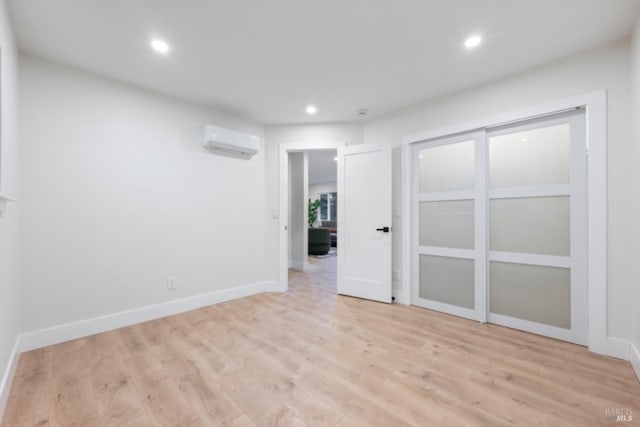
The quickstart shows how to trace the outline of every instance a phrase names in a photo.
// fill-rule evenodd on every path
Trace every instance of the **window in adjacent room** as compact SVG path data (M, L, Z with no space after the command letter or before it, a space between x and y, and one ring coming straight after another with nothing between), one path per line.
M337 221L337 192L332 192L330 193L319 193L320 205L320 221Z

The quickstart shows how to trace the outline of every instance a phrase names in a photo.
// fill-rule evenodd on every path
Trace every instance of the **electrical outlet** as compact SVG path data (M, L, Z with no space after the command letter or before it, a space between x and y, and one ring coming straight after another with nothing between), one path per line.
M176 285L175 280L176 282L176 277L172 276L168 276L170 277L167 277L167 290L174 290L176 289Z

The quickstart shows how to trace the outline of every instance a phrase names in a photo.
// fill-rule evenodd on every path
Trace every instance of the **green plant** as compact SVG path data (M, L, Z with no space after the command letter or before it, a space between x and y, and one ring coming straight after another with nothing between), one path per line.
M308 201L308 223L309 227L313 227L313 225L316 221L318 217L318 210L320 206L320 201L321 200L317 199L313 201L312 202L310 198Z

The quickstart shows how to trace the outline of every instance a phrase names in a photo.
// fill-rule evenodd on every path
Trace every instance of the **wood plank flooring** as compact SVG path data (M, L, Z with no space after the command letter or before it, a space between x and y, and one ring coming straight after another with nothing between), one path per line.
M315 426L573 426L640 425L640 386L628 362L592 354L582 347L493 325L485 325L415 307L382 304L335 295L335 257L311 260L310 270L290 272L290 291L284 294L262 294L25 353L21 356L2 426ZM615 409L631 410L634 422L616 422Z

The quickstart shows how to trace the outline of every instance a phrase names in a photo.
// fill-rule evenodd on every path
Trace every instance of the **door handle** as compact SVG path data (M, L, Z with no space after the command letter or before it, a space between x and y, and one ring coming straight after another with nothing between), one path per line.
M386 226L384 227L375 229L377 230L375 231L381 231L385 233L391 232L390 231L390 227Z

